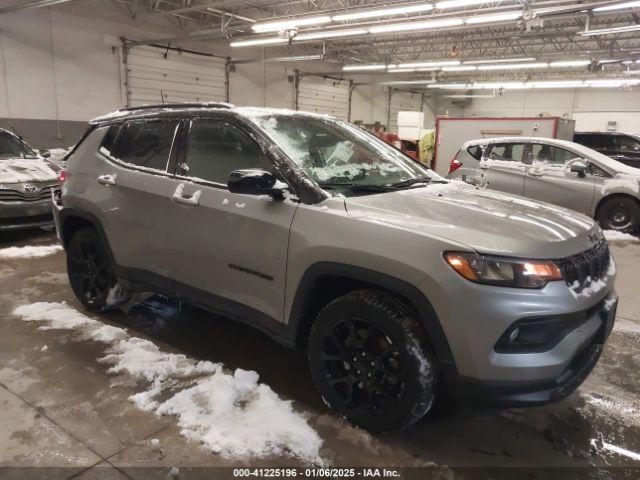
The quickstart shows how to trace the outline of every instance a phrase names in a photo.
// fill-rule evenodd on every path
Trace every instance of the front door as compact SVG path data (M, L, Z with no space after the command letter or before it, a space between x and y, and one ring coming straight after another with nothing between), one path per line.
M569 150L551 145L534 143L530 145L532 163L527 168L525 180L524 196L551 203L586 214L590 214L594 196L595 186L594 174L589 170L583 175L570 171L570 165L577 161L587 164L588 162L577 154Z
M524 190L524 175L526 170L526 166L523 162L525 145L521 143L496 143L488 146L480 162L479 166L481 173L483 185L490 189L518 195L522 195Z
M275 172L274 165L263 150L250 136L243 126L226 117L210 117L187 121L187 134L177 174L170 195L168 222L171 248L167 251L171 264L171 276L176 282L176 292L180 295L238 316L276 327L282 322L289 234L297 203L287 199L279 201L265 195L258 196L229 193L226 181L233 170L260 168Z

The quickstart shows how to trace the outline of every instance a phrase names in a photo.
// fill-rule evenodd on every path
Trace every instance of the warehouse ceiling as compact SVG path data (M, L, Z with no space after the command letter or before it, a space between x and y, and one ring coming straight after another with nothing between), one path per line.
M252 1L234 0L219 1L203 0L111 0L133 16L143 12L165 16L185 31L183 36L150 40L162 44L201 41L210 44L230 45L238 57L246 56L248 51L264 48L263 58L321 58L334 64L338 73L346 66L350 75L369 73L383 74L391 81L396 78L437 78L441 81L508 79L570 79L620 75L640 68L640 2L624 1L526 0L481 1L473 0L432 1L346 0L256 0ZM492 69L468 66L483 60L522 60L530 66ZM84 0L16 1L6 9L78 2ZM445 68L429 68L428 62L419 71L401 67L407 63L448 61Z

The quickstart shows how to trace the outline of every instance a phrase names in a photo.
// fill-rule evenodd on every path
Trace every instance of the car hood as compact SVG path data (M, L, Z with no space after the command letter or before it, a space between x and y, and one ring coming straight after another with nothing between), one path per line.
M529 258L558 258L574 254L592 247L602 236L599 228L590 218L575 212L548 204L516 196L476 188L461 182L450 182L445 184L434 184L424 187L365 196L345 198L345 205L348 213L358 219L383 223L463 245L482 253Z
M10 159L0 159L0 185L4 184L8 184L32 182L49 182L57 180L57 174L51 164L41 159L31 159L14 158Z

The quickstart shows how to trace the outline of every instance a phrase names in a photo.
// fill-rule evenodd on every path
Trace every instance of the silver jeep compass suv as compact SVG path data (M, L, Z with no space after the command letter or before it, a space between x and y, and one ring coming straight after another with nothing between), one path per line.
M576 389L594 367L613 324L617 301L614 289L615 265L599 227L589 218L561 208L442 179L381 140L349 124L325 116L284 110L237 108L227 104L177 104L124 109L92 121L90 129L70 154L61 199L55 206L56 224L66 250L70 284L86 307L100 311L120 306L134 290L157 291L251 324L285 345L305 350L316 386L327 404L354 423L376 432L406 427L428 413L436 399L502 406L538 405L561 399Z

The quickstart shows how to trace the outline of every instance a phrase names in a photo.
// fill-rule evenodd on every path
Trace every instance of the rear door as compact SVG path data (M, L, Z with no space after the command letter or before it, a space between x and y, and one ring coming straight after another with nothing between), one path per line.
M230 117L220 116L190 120L185 123L185 136L177 174L169 195L169 205L166 220L170 226L168 235L170 247L167 252L170 264L171 276L176 282L176 292L180 295L245 319L249 318L272 330L281 327L285 286L285 278L290 226L298 204L290 200L277 201L268 196L241 195L228 192L227 180L232 170L260 168L276 172L273 163L244 126Z
M524 196L544 201L575 210L590 215L595 189L595 177L590 169L583 177L569 170L572 162L579 161L585 164L590 163L578 154L569 150L555 146L535 142L531 147L532 164L528 166L525 181Z
M481 183L490 189L513 194L522 195L524 191L524 177L526 170L526 165L524 162L526 145L522 143L492 143L487 147L481 160L479 166L481 173Z
M96 204L101 208L100 217L118 266L129 268L128 276L141 276L141 280L148 281L148 272L154 274L154 281L162 277L163 287L170 288L170 282L164 280L168 273L166 258L166 236L167 232L166 211L168 206L167 193L172 184L167 168L178 129L178 121L157 119L127 121L121 126L112 126L105 136L97 155L102 161L97 162L93 190Z

